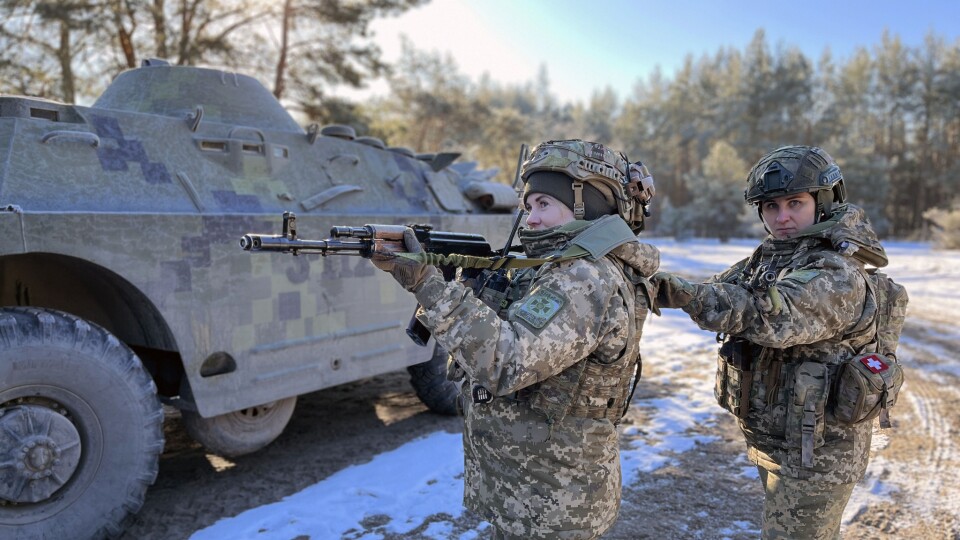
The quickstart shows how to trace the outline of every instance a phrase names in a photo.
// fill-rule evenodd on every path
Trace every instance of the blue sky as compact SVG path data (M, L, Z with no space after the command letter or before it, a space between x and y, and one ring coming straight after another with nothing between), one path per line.
M952 44L960 40L960 0L851 0L784 2L753 0L726 1L662 0L433 0L427 5L414 9L401 16L374 22L373 29L388 62L398 58L401 34L406 35L418 49L452 55L462 73L476 80L485 73L500 83L519 83L534 80L541 64L547 67L552 92L563 101L587 100L594 89L612 87L622 98L630 93L637 79L646 79L657 65L670 78L689 53L696 59L705 54L713 55L721 46L744 50L758 28L764 28L769 46L797 46L815 62L828 46L837 62L845 60L858 47L872 47L879 43L885 28L909 45L920 45L930 31ZM385 85L372 86L373 93L384 91Z

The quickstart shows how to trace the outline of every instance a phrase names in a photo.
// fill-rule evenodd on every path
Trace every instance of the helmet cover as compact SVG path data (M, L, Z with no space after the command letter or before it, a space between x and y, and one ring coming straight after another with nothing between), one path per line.
M563 173L572 184L576 199L573 209L576 219L584 219L585 212L582 196L578 193L585 184L595 187L602 193L611 193L617 213L637 232L643 229L646 206L654 192L652 176L643 164L638 162L633 169L640 174L631 175L631 165L624 154L610 149L601 144L577 139L545 141L532 150L531 157L522 164L521 177L526 184L534 173L548 171Z
M744 193L744 198L749 205L770 199L805 192L811 193L817 202L817 219L829 213L833 203L843 203L847 197L840 168L829 154L818 147L804 146L784 146L764 155L752 169L747 177L748 186Z

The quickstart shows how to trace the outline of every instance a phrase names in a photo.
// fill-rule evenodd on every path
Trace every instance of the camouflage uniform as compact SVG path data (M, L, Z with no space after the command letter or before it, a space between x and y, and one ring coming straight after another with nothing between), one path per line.
M417 315L464 371L465 423L465 506L494 524L498 538L594 539L614 524L619 510L621 482L617 424L622 415L639 371L638 341L649 304L646 278L658 268L659 252L652 246L640 243L628 228L629 240L616 227L627 227L617 215L595 221L575 221L540 234L521 231L521 240L529 257L537 257L560 253L589 233L602 240L613 228L614 245L588 256L564 259L519 272L507 296L518 299L498 314L459 282L446 282L438 276L430 277L416 294L422 308ZM495 397L490 403L473 403L469 396L476 385L485 386Z
M747 342L740 351L748 360L743 370L721 357L718 366L716 395L723 406L737 415L748 446L748 457L758 466L765 490L763 538L839 538L840 517L855 484L863 477L868 463L872 422L845 427L835 422L826 405L831 381L835 380L840 363L856 355L873 340L873 324L878 310L862 273L864 259L886 263L886 256L862 209L852 205L840 206L829 219L808 228L796 237L780 241L769 235L752 255L706 283L694 285L694 300L683 308L701 328L725 334L729 344L737 337ZM773 280L766 288L758 284L758 275L766 270ZM740 409L740 396L748 397L750 403Z

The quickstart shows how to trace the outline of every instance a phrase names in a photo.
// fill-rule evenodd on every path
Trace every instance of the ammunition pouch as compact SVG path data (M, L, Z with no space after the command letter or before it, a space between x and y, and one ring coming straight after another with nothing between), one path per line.
M631 368L635 367L638 376L642 368L638 357L636 362L616 362L612 364L601 364L589 358L574 365L558 375L551 377L535 386L530 397L530 405L531 409L544 415L549 421L558 422L568 415L580 418L600 419L605 418L614 423L618 423L626 411L631 390L636 378Z
M814 450L824 445L825 413L829 389L829 369L826 364L817 362L803 362L796 367L792 396L787 403L785 433L786 445L790 448L799 448L801 452L801 465L805 468L813 467Z
M890 427L887 410L896 403L904 378L902 370L897 361L878 353L866 353L855 356L841 364L832 402L832 412L838 423L845 425L853 425L869 421L881 415L881 427Z
M755 366L754 360L758 355L761 348L741 338L727 338L720 347L718 358L718 363L714 393L719 405L739 418L746 418L750 410L750 396Z
M507 301L507 290L500 290L496 287L487 286L482 289L478 295L478 297L484 304L498 312L506 308L509 304Z

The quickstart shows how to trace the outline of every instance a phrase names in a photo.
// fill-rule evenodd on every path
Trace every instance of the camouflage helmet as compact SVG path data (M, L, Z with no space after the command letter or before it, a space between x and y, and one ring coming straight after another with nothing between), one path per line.
M752 169L747 178L748 186L744 194L747 204L755 204L765 200L805 192L811 193L816 201L816 221L829 214L834 203L842 203L847 198L840 168L829 154L820 148L808 146L784 146L764 155Z
M571 179L574 196L573 212L576 219L584 219L585 212L584 208L583 187L587 185L595 188L611 197L611 204L616 206L616 213L622 217L636 233L644 227L644 218L649 215L647 205L654 194L653 179L646 167L640 162L634 163L634 168L639 174L630 175L631 165L624 154L610 149L601 144L578 139L545 141L532 149L531 156L522 164L521 177L526 184L532 174L540 172L559 172Z

